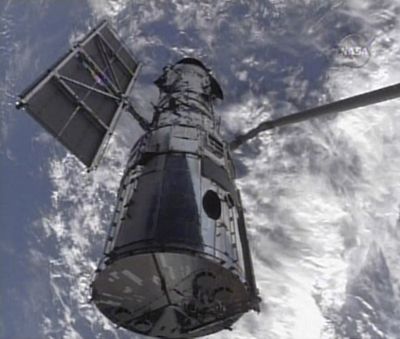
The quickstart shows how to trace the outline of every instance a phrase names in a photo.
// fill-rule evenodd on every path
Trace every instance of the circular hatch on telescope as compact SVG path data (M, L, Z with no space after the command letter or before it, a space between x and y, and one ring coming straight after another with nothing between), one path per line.
M209 190L204 194L202 204L203 202L203 207L208 217L214 220L216 220L220 218L221 214L221 202L218 195L215 191L211 190Z

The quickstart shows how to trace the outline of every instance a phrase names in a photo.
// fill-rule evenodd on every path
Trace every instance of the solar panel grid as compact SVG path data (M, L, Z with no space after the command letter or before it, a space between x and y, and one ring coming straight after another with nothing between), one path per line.
M90 169L96 166L105 150L106 146L124 107L127 103L125 99L130 91L139 69L138 64L129 51L117 37L106 22L102 22L98 27L88 33L82 41L78 43L43 76L20 95L20 105L26 108L32 117L36 120L50 133L56 138L72 153Z

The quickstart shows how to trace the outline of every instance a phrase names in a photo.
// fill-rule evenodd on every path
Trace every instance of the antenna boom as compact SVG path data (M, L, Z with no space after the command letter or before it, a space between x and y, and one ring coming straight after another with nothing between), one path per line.
M400 83L393 85L337 101L324 105L316 107L273 120L261 122L257 127L250 130L246 133L237 137L230 144L230 149L234 150L247 141L253 138L264 131L283 126L304 121L324 115L343 112L353 109L367 106L394 99L400 97Z

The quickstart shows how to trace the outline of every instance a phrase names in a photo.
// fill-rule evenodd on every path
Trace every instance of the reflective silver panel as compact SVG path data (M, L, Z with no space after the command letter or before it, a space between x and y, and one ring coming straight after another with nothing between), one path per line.
M197 256L186 253L178 253L165 252L161 253L148 253L119 259L97 274L93 283L93 301L105 315L118 325L131 330L151 336L175 338L202 336L228 327L242 315L249 307L245 285L231 272L217 263L202 256Z

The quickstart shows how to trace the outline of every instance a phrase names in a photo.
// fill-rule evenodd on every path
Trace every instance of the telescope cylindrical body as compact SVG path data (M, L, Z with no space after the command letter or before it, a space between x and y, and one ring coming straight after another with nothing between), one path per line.
M222 98L222 92L215 80L201 63L194 59L186 59L168 68L156 83L160 87L161 96L155 112L152 130L143 136L132 149L130 159L120 187L116 209L105 248L105 257L98 269L92 286L93 300L100 310L115 323L130 330L151 336L177 338L201 336L227 328L249 309L258 309L258 299L246 233L240 195L234 183L234 169L227 144L221 138L212 107L212 100L216 97Z

